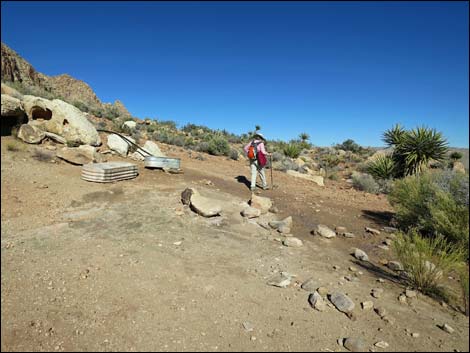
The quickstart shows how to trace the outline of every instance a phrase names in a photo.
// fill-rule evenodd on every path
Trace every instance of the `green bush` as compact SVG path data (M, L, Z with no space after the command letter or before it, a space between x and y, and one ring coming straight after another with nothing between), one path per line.
M380 187L371 175L364 173L360 173L356 171L352 173L353 187L359 190L367 192L376 194L380 191Z
M456 161L462 158L463 157L462 153L458 152L459 151L455 151L451 153L449 157L452 160Z
M441 284L447 273L460 267L463 259L463 252L459 249L447 243L443 236L439 235L432 238L422 237L417 229L412 228L405 234L400 232L393 243L393 250L398 259L402 264L408 280L417 289L426 294L435 295L442 295L447 293Z
M345 151L350 151L356 153L360 152L362 149L363 148L351 139L348 139L343 142L343 143L335 145L335 148L344 150Z
M213 136L209 141L208 146L208 150L209 154L217 156L224 155L228 155L230 151L230 146L228 142L224 137L218 136Z
M420 175L410 176L400 180L396 180L389 197L390 202L396 210L396 219L402 229L409 229L415 227L425 236L432 237L440 234L444 236L446 240L466 250L468 255L469 234L468 220L469 216L468 203L468 179L458 173L435 171L430 171Z
M229 155L229 157L233 160L238 160L239 154L239 152L235 149L231 149Z
M470 303L469 302L469 269L468 264L463 264L459 270L459 276L460 284L462 291L462 298L463 298L465 314L469 316Z

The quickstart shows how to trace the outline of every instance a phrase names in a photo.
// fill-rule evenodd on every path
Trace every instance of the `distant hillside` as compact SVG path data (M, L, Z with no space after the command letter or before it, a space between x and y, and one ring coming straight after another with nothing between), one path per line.
M77 106L83 110L94 112L107 111L112 110L121 116L132 116L121 102L117 101L112 104L101 102L92 89L88 84L80 80L74 78L67 74L55 76L47 76L35 70L34 67L25 60L17 53L2 42L1 45L1 81L10 85L24 94L31 94L41 96L45 98L59 98Z

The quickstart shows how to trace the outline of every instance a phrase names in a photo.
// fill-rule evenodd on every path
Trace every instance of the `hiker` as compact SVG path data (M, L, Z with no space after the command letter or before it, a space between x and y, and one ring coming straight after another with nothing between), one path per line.
M267 162L267 158L266 157L268 154L265 149L265 143L266 139L264 137L261 133L258 132L253 135L253 139L243 148L247 156L250 161L251 175L251 191L254 191L256 188L256 184L257 174L259 174L262 184L262 188L267 191L268 187L265 174L265 166Z

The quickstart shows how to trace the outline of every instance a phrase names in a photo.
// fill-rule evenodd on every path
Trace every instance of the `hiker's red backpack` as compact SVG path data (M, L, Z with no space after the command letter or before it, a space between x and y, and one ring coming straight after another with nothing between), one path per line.
M257 149L258 143L255 143L253 140L250 145L248 150L247 157L251 160L256 160L257 158Z

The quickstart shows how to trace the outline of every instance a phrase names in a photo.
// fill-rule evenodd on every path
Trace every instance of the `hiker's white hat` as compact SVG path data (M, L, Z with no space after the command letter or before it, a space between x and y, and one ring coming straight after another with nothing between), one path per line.
M258 132L256 133L255 133L253 137L257 137L257 136L264 140L265 142L266 140L267 139L263 136L264 135Z

